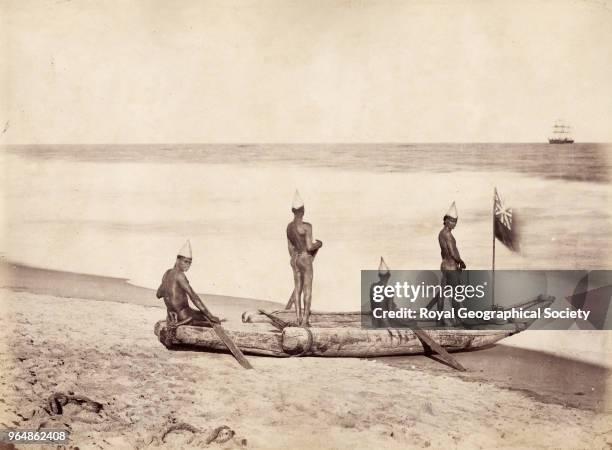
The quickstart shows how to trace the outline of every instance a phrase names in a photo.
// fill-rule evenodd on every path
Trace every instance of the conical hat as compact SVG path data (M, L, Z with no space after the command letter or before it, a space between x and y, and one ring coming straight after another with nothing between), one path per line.
M297 189L296 189L293 200L292 205L292 209L298 209L304 206L304 203Z
M187 258L192 259L192 254L191 245L189 240L187 240L185 244L182 246L177 255L177 256L181 256Z
M447 216L451 218L456 219L458 218L458 215L456 205L454 200L445 216Z
M381 256L378 270L379 274L384 275L388 273L389 273L389 269L382 256Z

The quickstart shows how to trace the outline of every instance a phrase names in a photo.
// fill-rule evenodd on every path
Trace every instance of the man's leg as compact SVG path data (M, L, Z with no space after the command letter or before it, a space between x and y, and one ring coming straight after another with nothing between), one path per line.
M392 300L388 298L385 298L382 303L382 305L384 309L384 311L390 311L393 309L392 306ZM388 316L386 316L382 318L382 327L387 328L391 326Z
M302 316L302 306L301 299L303 287L303 277L301 271L297 266L295 271L294 269L294 281L293 302L295 306L296 314L296 322L298 326L301 322Z
M460 283L460 273L457 269L452 271L446 271L446 284L453 287L453 294L455 289ZM454 294L451 298L450 306L454 314L453 325L457 326L461 323L457 317L457 311L459 307L459 302L455 301Z
M211 323L201 311L190 308L188 310L189 315L192 319L189 323L190 326L211 327L212 325Z
M447 281L447 275L448 271L442 271L442 281L441 285L442 287L442 291L438 297L437 298L437 311L440 312L444 311L445 298L444 291ZM437 326L444 326L444 320L441 319L437 321Z
M294 289L289 298L288 302L285 307L285 310L290 310L293 306L295 303L295 287L294 285ZM295 273L297 269L295 259L297 258L293 257L292 257L290 261L290 264L295 278ZM294 280L294 284L295 286L295 282Z
M301 324L303 326L310 326L309 321L310 313L311 309L312 293L313 274L313 270L312 257L308 255L304 255L300 260L302 264L303 270L303 291L304 309L304 313Z

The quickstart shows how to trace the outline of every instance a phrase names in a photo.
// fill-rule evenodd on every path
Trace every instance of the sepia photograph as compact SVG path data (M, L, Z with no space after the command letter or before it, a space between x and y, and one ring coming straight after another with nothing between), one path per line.
M0 449L367 449L612 448L612 0L106 0L0 0Z

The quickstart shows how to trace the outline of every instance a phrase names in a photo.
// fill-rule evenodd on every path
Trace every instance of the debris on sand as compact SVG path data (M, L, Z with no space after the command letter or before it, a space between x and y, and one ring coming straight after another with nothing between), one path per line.
M162 446L168 443L170 435L174 433L187 432L192 434L181 443L184 445L199 447L206 446L213 443L222 444L234 439L236 433L228 425L223 425L215 428L209 432L204 431L186 422L178 422L174 419L171 419L168 424L164 425L161 432L155 434L145 441L140 441L136 447L141 448L152 446ZM235 442L241 446L246 446L247 442L246 439L240 439Z
M103 405L100 403L90 399L87 397L79 395L75 395L73 391L66 394L59 392L51 394L47 402L47 412L52 415L63 415L63 407L69 404L74 404L94 413L98 413L103 409Z

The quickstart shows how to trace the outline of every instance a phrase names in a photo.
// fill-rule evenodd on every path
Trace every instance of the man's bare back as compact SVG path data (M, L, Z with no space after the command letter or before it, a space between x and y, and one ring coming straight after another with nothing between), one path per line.
M312 225L307 222L298 222L294 220L289 223L287 227L287 237L290 244L291 244L290 251L292 257L308 251L308 241L312 242Z
M188 280L184 272L189 269L192 260L178 257L174 267L166 271L163 276L161 284L157 291L157 298L163 298L168 313L176 313L179 322L188 321L190 325L201 326L210 326L211 322L220 323L219 319L211 314L197 294L190 285ZM199 310L190 308L189 303L189 298Z
M161 285L158 291L158 296L162 296L169 312L175 312L180 316L184 309L189 308L187 290L179 284L182 284L180 282L189 284L185 274L173 268L167 270L163 276Z

